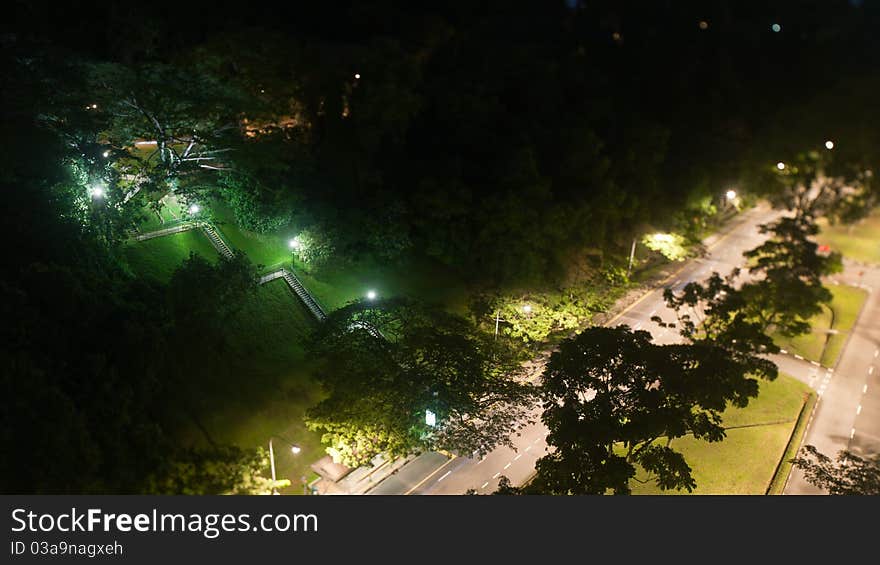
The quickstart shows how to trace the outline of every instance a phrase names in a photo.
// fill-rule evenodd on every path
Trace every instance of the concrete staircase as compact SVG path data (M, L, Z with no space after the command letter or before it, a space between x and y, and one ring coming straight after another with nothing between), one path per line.
M232 250L219 234L215 228L211 225L203 222L201 225L203 231L217 251L226 258L232 258L234 254Z
M281 269L281 276L294 292L301 300L318 321L322 321L326 318L326 314L323 309L317 301L308 291L292 271L285 269Z

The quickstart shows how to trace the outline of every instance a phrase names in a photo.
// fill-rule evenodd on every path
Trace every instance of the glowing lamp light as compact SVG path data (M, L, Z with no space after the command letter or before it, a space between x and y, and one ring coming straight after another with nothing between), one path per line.
M192 204L188 209L190 214L197 214L200 210L200 206L197 204Z
M777 169L780 170L784 170L785 168L785 164L782 162L778 162L776 165Z
M666 233L657 233L652 235L652 239L656 242L661 243L668 243L673 241L673 235Z
M377 295L376 291L372 290L369 290L366 294L367 299L372 301L376 299Z
M99 186L93 186L89 191L89 193L92 198L99 199L103 198L105 195L105 191L103 187Z
M358 73L355 73L354 77L357 81L358 80L361 78L361 75Z
M824 146L825 144L826 149L830 150L834 148L834 142L830 140L826 140Z
M737 195L736 191L732 190L728 190L726 193L726 198L729 200L733 200L735 199Z
M301 452L301 448L297 445L292 445L291 448L291 452L295 455L299 454Z
M771 30L776 33L780 32L781 30L782 29L780 24L776 23L775 23L771 25Z
M707 21L703 20L699 22L699 27L701 30L705 30L708 29L709 26Z
M436 415L430 410L426 409L425 414L425 424L432 427L436 426Z
M298 236L293 238L288 241L288 244L290 248L296 251L300 250L302 246L302 244Z
M104 151L102 154L103 157L105 158L109 157L110 153L109 151Z

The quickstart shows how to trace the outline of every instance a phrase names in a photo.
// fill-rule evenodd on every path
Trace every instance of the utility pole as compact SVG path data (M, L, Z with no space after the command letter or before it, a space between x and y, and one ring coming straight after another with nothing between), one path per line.
M270 436L269 441L269 449L271 468L271 477L273 482L272 489L273 494L277 494L276 483L276 473L273 446L272 438Z
M627 275L629 277L632 268L636 246L636 239L634 238L632 242L631 251L628 264Z

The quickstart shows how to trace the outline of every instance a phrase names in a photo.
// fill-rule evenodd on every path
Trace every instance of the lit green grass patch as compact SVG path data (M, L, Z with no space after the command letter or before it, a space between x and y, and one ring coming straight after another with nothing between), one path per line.
M292 259L292 253L288 246L289 239L297 235L291 230L262 234L243 229L237 225L231 211L221 203L215 201L210 204L211 210L217 226L223 237L230 246L244 252L254 264L272 267L285 263L289 264Z
M300 476L312 474L309 465L324 455L319 434L306 430L304 422L305 412L321 398L320 388L312 381L303 346L315 321L280 279L262 286L227 326L230 351L220 352L213 362L231 367L232 379L205 393L201 410L203 424L216 442L233 444L247 448L268 447L269 436L275 436L276 471L279 479L288 478L294 484L284 492L302 493ZM189 441L205 441L197 430L191 429L184 435ZM283 440L287 440L300 446L302 451L295 456Z
M820 220L821 231L817 238L820 243L829 245L833 250L842 252L845 257L855 260L875 264L880 264L880 209L876 209L865 219L852 225L829 225L825 220Z
M781 374L775 381L761 381L759 395L745 408L730 408L723 413L727 436L723 441L711 443L689 437L680 438L673 441L670 447L682 453L690 466L697 486L693 494L764 494L774 475L777 465L785 453L791 433L797 423L804 397L811 390L806 385L787 375ZM631 482L634 494L685 494L687 491L662 491L650 479L647 483ZM643 480L647 477L641 470L636 477Z
M199 229L195 229L179 233L128 244L125 250L125 256L132 271L139 276L153 277L161 281L168 281L175 270L188 258L191 251L211 260L216 260L218 256L215 250L205 235Z
M867 297L867 293L859 288L841 285L829 285L833 298L831 304L823 308L823 312L809 320L813 332L792 338L776 335L773 340L783 349L791 353L800 355L809 360L818 362L827 367L833 367L836 363L849 332L852 328ZM838 333L829 334L829 330L834 330Z

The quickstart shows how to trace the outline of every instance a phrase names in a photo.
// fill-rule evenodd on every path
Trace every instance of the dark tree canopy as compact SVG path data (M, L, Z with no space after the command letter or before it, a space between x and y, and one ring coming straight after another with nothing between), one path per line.
M720 414L729 404L744 406L758 393L757 380L748 374L749 368L723 347L707 342L663 346L652 343L650 333L619 326L615 328L593 327L563 342L551 356L541 380L543 409L542 420L550 430L546 441L554 450L537 462L537 475L527 488L545 494L630 494L630 481L643 471L663 489L682 489L690 491L696 486L689 466L682 455L673 449L673 440L686 435L712 442L722 440L725 434Z
M312 352L324 360L316 375L329 395L309 412L309 426L325 432L325 442L349 464L361 464L381 453L400 455L423 449L443 449L465 454L484 454L499 445L510 445L511 422L525 422L525 410L531 403L530 387L518 380L520 370L510 353L457 316L407 300L391 299L354 303L331 314L313 336ZM435 415L436 425L429 424L426 419L427 410Z

